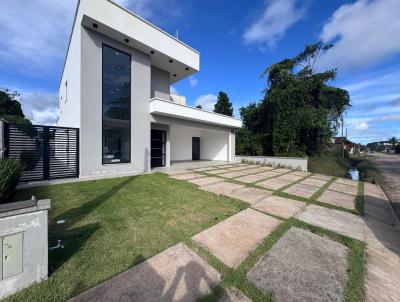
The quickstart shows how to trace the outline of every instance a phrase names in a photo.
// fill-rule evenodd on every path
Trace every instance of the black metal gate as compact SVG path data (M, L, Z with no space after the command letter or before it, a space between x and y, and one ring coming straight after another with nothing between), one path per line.
M51 126L29 125L22 125L5 123L5 155L12 158L16 158L20 160L24 167L24 171L20 181L29 181L55 179L60 178L79 177L79 128L72 128Z

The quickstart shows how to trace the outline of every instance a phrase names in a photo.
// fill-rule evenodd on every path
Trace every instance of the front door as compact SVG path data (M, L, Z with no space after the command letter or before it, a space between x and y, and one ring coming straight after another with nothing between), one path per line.
M200 137L192 137L192 160L200 160Z
M166 150L165 146L166 138L166 131L160 130L151 130L151 167L164 167L165 165L165 160Z

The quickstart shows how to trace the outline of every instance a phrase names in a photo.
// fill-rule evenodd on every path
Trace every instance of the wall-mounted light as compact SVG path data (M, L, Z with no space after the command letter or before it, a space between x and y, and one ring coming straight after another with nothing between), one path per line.
M190 68L186 67L185 70L188 71L189 69Z
M156 51L152 50L149 52L153 55L156 53L154 52Z
M173 60L171 59L170 58L169 63L173 63Z
M129 39L127 38L126 38L123 40L127 43L129 43Z
M178 75L174 74L173 73L173 77L176 77Z
M98 28L98 24L94 23L92 23L92 27L96 29Z

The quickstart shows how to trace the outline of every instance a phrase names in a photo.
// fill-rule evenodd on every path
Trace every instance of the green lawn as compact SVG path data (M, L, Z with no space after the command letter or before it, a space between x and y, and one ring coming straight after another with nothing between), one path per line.
M49 240L51 245L55 245L57 239L62 239L66 247L49 253L50 276L47 281L35 285L5 300L6 301L63 301L168 248L179 242L189 240L191 236L217 223L247 207L245 203L199 190L195 185L172 179L163 174L151 174L135 177L127 177L49 186L17 191L16 200L28 199L33 195L40 199L47 198L52 199L52 207L49 213ZM56 221L62 219L66 220L65 225L57 225Z

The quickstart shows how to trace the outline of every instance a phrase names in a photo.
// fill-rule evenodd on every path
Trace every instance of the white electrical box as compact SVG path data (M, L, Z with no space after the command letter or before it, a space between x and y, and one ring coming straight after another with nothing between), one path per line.
M2 272L2 279L5 279L23 272L23 233L18 233L3 237L0 243L2 243L2 251L0 254L2 257L2 266L1 264Z

